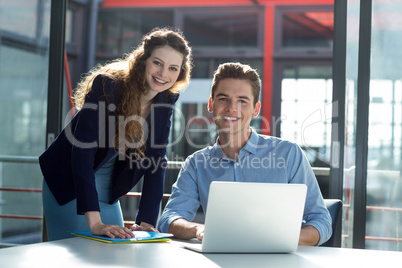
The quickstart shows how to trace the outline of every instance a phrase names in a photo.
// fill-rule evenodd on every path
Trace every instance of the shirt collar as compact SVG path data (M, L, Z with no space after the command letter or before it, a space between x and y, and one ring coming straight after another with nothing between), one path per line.
M224 153L220 145L219 144L218 139L217 137L215 144L213 146L212 155L211 153L212 158L218 159L220 160L224 158L226 159L228 158Z
M251 129L251 133L250 137L245 146L241 149L253 154L256 154L258 145L258 135L254 129L250 128ZM212 157L219 159L219 160L224 159L228 159L230 158L226 156L218 142L219 136L216 140L215 144L213 146L213 150Z
M255 154L257 153L258 143L258 135L254 129L253 128L249 128L251 129L251 135L245 146L241 149L247 151L250 153Z

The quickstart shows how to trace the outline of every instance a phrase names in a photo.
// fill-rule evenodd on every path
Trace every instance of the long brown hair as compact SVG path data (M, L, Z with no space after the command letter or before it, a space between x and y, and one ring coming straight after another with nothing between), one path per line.
M130 53L103 66L99 65L93 69L82 79L78 85L74 95L75 106L78 110L82 108L86 96L91 89L93 81L97 75L103 74L113 79L120 89L118 104L116 110L116 116L123 116L125 119L134 115L140 116L141 106L140 100L142 95L147 93L148 89L147 83L145 77L145 65L147 60L155 49L167 45L174 49L183 55L183 60L179 76L177 80L171 88L167 90L165 94L177 94L188 85L191 76L192 60L191 49L187 41L181 31L168 28L156 28L142 37L142 41L137 48ZM143 129L141 123L136 120L130 120L127 122L117 122L116 133L114 139L114 147L121 153L125 153L127 149L127 143L137 145L133 149L136 154L143 156ZM120 139L123 135L126 139ZM124 130L124 135L120 132Z

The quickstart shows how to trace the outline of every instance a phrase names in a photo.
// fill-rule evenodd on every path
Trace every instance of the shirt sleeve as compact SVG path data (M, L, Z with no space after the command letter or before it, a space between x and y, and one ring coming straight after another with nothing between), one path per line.
M87 95L82 109L77 114L77 122L74 129L66 135L73 135L68 139L73 143L72 150L71 162L77 199L77 210L78 214L83 214L87 211L100 211L98 197L96 189L94 169L95 155L98 149L100 138L105 130L106 124L106 116L102 121L100 113L105 112L109 104L114 102L116 98L105 96L113 90L118 90L113 80L100 75L94 79L91 90Z
M136 223L146 222L154 226L156 226L158 216L161 202L163 196L164 186L165 174L167 163L166 157L158 156L159 157L154 157L150 160L155 162L148 171L144 174L144 178L141 197L139 207L136 218Z
M169 227L172 222L180 218L183 218L189 221L193 220L200 206L198 185L196 179L196 170L194 165L191 160L193 158L188 158L183 165L178 177L177 181L173 184L172 189L172 193L170 198L166 206L158 223L158 229L162 232L168 232Z
M136 218L136 223L145 222L156 226L160 208L161 201L163 196L165 175L167 166L166 147L169 141L169 136L171 125L171 119L173 112L173 106L178 99L179 95L174 95L172 96L168 96L163 106L159 112L162 113L168 113L167 121L163 123L165 127L163 131L165 132L158 145L163 148L152 148L151 144L149 150L152 153L147 157L146 161L149 161L149 167L145 173L139 207ZM161 131L160 129L156 130L158 126L152 126L150 131Z
M318 183L310 165L306 157L301 149L297 144L293 144L290 153L291 157L288 166L289 170L288 171L290 179L290 183L299 183L304 184L308 187L303 217L303 222L302 226L309 225L315 227L318 231L320 235L320 239L317 245L320 245L326 242L332 235L331 217L325 205Z

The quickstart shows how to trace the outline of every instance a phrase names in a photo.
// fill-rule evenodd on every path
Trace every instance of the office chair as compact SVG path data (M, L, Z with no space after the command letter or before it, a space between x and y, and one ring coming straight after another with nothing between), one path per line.
M338 199L324 199L324 202L331 216L332 220L332 235L328 241L321 245L321 246L328 247L340 247L341 245L341 229L342 201Z

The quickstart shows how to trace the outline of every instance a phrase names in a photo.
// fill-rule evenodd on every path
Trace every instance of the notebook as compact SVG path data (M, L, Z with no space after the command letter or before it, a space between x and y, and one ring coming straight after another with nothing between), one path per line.
M107 236L104 236L94 235L89 231L73 231L75 232L71 232L71 234L81 237L94 240L101 242L108 243L134 243L157 242L164 242L171 241L170 237L174 236L173 235L168 233L160 233L144 231L133 231L135 237L129 238L111 238Z
M221 182L215 181L211 183L205 220L205 227L203 240L197 244L191 243L183 243L185 248L205 253L286 253L296 251L298 244L307 190L307 186L302 184L257 183L241 182Z

